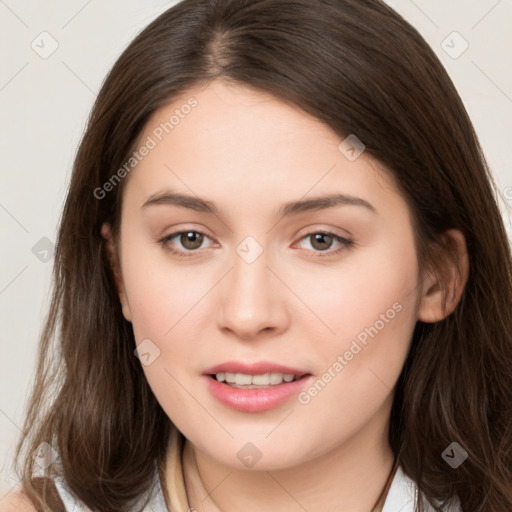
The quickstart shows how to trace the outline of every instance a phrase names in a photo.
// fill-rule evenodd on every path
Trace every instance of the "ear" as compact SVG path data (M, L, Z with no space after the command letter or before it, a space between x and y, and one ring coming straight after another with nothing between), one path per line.
M423 284L418 314L418 320L428 323L435 323L445 318L453 312L460 300L469 275L469 259L464 235L459 230L451 229L442 234L444 245L433 265L435 268L427 272L425 280Z
M124 318L128 321L132 322L132 317L126 294L126 292L120 269L119 259L114 242L110 224L104 223L101 229L101 234L106 242L105 247L109 263L114 279L121 304Z

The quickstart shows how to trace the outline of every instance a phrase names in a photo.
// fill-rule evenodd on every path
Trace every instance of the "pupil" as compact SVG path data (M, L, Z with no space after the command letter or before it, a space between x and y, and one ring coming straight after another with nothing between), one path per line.
M331 239L332 237L330 235L326 234L319 233L314 235L314 244L319 242L321 244L319 245L325 244L325 239L323 242L322 239L324 239L326 236L328 240L327 247L317 247L320 249L325 249L331 244L328 242L332 241L328 239Z
M183 235L181 235L185 237L185 241L182 240L183 245L189 249L193 249L197 248L201 246L201 236L203 236L195 232L188 232ZM199 242L197 241L199 238Z

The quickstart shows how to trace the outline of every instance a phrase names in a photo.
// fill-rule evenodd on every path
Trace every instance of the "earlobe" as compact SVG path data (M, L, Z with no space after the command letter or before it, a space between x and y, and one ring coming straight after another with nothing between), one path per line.
M418 320L427 323L435 323L445 318L455 310L460 300L469 276L469 258L465 238L459 230L451 229L443 233L444 249L435 262L435 269L428 272L422 286L421 299L418 314Z
M114 277L115 284L122 308L123 315L127 321L132 321L131 311L127 299L126 292L120 269L119 261L112 234L111 227L108 223L103 223L101 230L101 234L105 241L105 249L110 268Z

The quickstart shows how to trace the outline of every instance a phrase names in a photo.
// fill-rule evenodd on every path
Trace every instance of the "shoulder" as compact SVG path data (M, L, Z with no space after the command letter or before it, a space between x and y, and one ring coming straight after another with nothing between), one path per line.
M4 497L0 499L0 512L38 512L39 510L29 499L23 487L19 484L10 491ZM50 507L52 511L59 512L65 512L66 508L56 487L54 480L50 478L35 477L32 481L36 493L40 496L46 495L45 501L46 505Z
M415 482L403 471L401 466L399 466L391 485L385 502L383 507L382 512L394 512L398 510L402 512L415 512L415 504L419 490ZM457 497L451 507L442 509L448 512L463 512L460 506L460 502ZM435 512L435 509L429 504L424 496L420 495L425 512ZM435 500L438 506L441 503L437 500Z
M37 510L33 504L30 501L23 490L19 485L18 487L12 490L5 495L0 501L0 512L37 512Z

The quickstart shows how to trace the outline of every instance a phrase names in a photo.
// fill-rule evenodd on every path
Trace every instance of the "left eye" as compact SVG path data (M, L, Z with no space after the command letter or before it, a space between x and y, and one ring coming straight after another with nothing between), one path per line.
M205 239L210 239L206 234L198 231L189 230L172 233L159 241L161 245L176 255L186 257L191 256L201 248ZM313 252L326 254L318 254L318 256L328 256L336 254L354 243L347 239L330 232L317 231L306 234L299 241L311 238L311 244ZM183 249L173 247L172 240L177 238ZM337 250L329 250L335 241L342 245Z
M325 253L327 254L319 254L319 256L323 256L336 254L353 243L352 241L329 232L320 231L318 232L312 232L307 234L301 238L301 241L310 238L311 240L311 245L315 252ZM338 242L342 246L334 250L329 250L333 243L334 242Z

